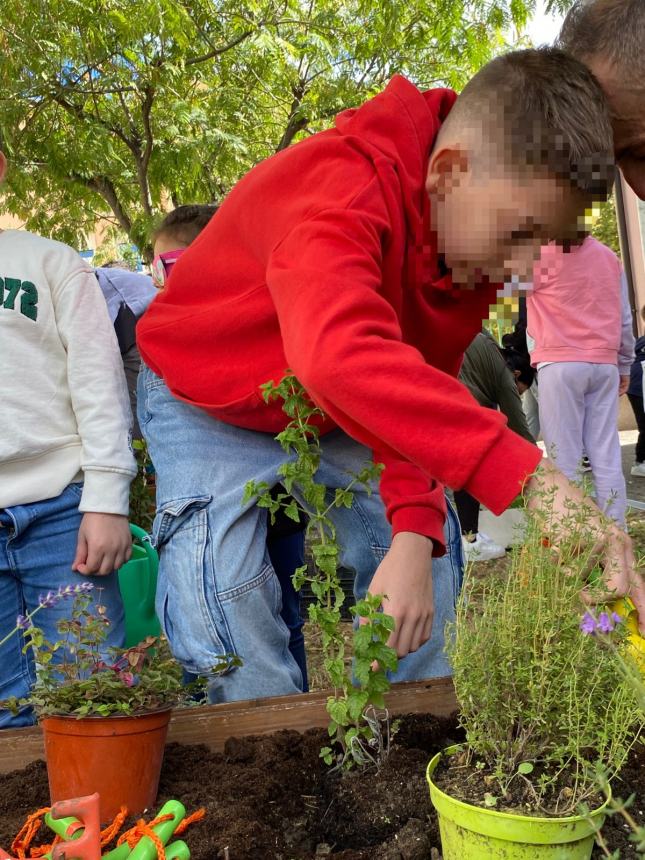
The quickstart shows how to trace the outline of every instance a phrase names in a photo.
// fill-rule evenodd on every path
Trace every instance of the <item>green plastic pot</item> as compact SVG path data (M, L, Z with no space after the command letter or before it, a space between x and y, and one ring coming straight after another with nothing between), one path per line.
M155 612L155 599L158 565L158 556L146 532L138 526L131 524L130 529L134 539L131 558L118 572L120 592L123 600L125 615L125 647L133 647L149 636L158 636L160 632L160 625Z
M544 818L525 816L477 807L453 798L439 789L432 781L433 774L443 755L451 755L461 750L457 745L437 754L428 764L427 775L431 800L438 814L443 860L535 860L590 860L594 843L595 827L601 827L608 801L590 814L595 826L585 817Z

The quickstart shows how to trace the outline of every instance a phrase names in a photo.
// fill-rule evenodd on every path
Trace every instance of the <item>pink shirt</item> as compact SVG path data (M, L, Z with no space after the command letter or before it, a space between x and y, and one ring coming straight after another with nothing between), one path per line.
M535 265L533 288L527 299L527 331L534 344L530 354L534 366L548 362L583 362L619 365L621 374L629 372L633 345L629 307L623 315L622 266L613 251L589 235L582 244L567 252L555 245L544 246L540 261Z

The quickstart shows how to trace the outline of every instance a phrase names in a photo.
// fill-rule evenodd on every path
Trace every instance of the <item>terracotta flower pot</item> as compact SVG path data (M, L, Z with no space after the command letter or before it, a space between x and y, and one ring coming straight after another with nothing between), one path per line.
M154 805L156 799L165 743L171 711L167 709L134 716L92 717L78 719L71 716L52 716L42 719L40 723L43 731L51 802L84 796L97 792L100 796L100 817L103 824L113 818L124 804L131 814L138 814Z

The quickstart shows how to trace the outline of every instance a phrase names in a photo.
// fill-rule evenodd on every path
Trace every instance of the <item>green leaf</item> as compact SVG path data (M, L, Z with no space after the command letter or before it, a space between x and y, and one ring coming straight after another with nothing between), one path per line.
M532 773L534 769L534 765L530 762L526 761L519 764L517 770L519 774L526 775Z

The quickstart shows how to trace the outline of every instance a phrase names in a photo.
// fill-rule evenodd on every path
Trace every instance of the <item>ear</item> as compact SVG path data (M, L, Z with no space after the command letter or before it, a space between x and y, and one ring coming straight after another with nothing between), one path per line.
M445 192L451 187L459 184L460 176L468 172L470 165L468 152L458 144L438 144L430 154L425 184L428 194Z
M0 151L0 183L2 182L6 173L7 163L6 157L2 151Z
M519 379L521 375L521 371L517 369L516 368L513 372L513 375L516 380Z

